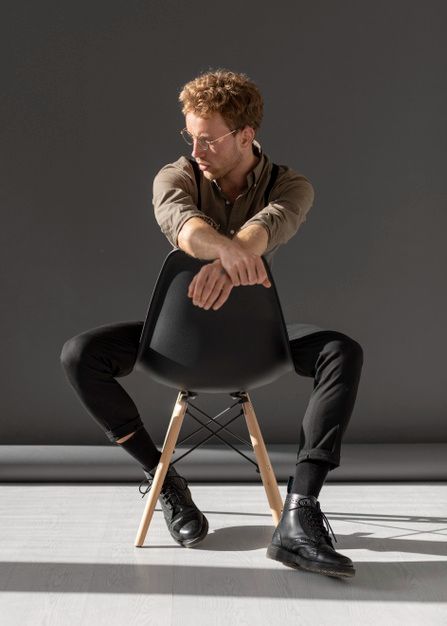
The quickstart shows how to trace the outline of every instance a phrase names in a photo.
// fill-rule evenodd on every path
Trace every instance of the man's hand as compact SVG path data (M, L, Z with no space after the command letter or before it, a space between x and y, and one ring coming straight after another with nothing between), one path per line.
M230 277L233 286L261 284L266 287L271 287L261 256L245 248L240 244L233 240L230 246L225 246L220 252L220 262Z
M233 283L228 275L225 271L219 259L216 260L203 266L199 272L195 275L188 288L188 297L192 298L194 304L207 310L212 307L215 310L219 309L227 300L233 287Z

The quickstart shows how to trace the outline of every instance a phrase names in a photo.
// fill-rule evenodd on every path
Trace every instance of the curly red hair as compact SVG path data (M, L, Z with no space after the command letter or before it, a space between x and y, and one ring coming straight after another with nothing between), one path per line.
M214 71L207 71L184 85L179 95L179 100L182 104L182 111L184 115L191 112L200 117L206 118L216 112L220 113L229 128L242 128L248 125L256 131L260 126L263 115L263 99L257 86L244 73L237 73L224 69L218 69Z

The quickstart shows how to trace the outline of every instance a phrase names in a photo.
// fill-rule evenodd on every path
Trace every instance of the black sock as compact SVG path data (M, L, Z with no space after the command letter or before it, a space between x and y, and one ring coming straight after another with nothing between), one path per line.
M330 469L330 464L323 461L309 460L308 460L296 464L295 474L291 489L291 493L298 493L304 495L311 495L317 498L326 478L327 474Z
M156 447L153 441L145 428L140 428L127 440L119 445L142 465L144 470L149 471L157 465L161 456L161 452Z

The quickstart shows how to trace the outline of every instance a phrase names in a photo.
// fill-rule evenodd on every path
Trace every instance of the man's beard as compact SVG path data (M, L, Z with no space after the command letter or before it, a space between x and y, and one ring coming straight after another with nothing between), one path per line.
M223 178L226 176L240 164L242 160L242 154L237 153L232 163L216 168L212 165L210 165L210 170L204 173L212 174L213 171L212 178L219 179Z

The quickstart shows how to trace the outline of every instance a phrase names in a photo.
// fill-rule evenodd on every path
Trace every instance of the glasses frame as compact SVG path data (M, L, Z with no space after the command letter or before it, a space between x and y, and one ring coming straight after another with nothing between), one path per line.
M237 128L213 140L207 140L203 138L196 138L198 145L204 150L208 150L209 146L230 135L240 130L240 128ZM188 145L194 145L194 138L190 132L185 128L180 131L181 136ZM189 142L183 133L186 132L192 139L192 143Z

